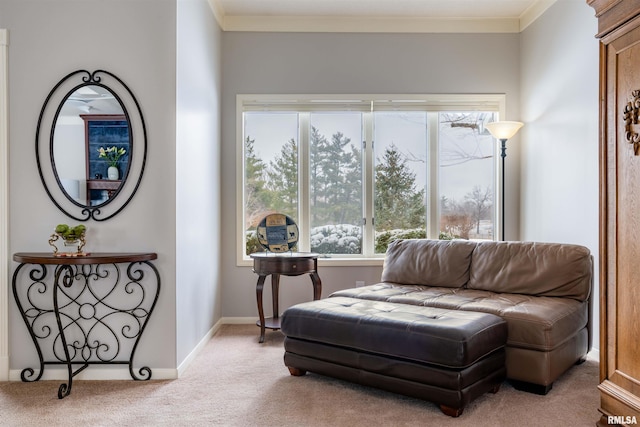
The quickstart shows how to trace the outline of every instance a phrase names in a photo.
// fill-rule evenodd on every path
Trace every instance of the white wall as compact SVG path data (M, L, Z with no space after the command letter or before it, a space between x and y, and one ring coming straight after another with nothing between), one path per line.
M73 222L55 207L46 195L38 174L34 152L35 131L40 109L51 88L69 72L79 69L105 69L120 77L131 89L140 103L146 121L149 145L146 171L138 192L129 205L116 217L104 222L88 221L88 243L86 249L93 252L108 251L158 252L156 265L162 278L162 287L157 306L138 348L136 359L153 368L176 369L176 242L175 177L176 173L175 120L176 90L176 0L102 0L98 1L48 0L0 0L0 28L8 28L10 36L9 56L10 128L9 142L10 154L10 238L9 249L11 253L25 251L49 251L47 240L56 224ZM14 302L10 297L9 336L11 370L35 365L38 357ZM11 262L11 273L17 264Z
M221 249L220 228L220 123L221 81L220 58L221 31L206 0L179 0L177 16L177 122L176 165L177 187L176 191L177 269L176 307L177 315L177 360L180 365L221 316L221 295L219 254Z
M0 314L0 381L6 381L9 375L8 316L9 298L8 285L9 281L8 220L9 203L8 194L9 177L8 123L8 33L6 29L0 28Z
M236 132L235 99L237 94L260 93L288 94L379 93L507 93L507 118L519 119L519 34L408 34L270 33L229 32L223 34L222 53L223 74L222 145L222 223L231 225L221 229L222 242L232 242L222 254L223 276L223 316L256 316L255 286L256 278L250 267L235 266L236 176ZM355 286L356 279L375 284L380 279L381 267L329 267L320 263L320 272L324 296L336 290ZM519 149L516 143L507 157L508 207L507 237L518 239L519 199ZM311 299L312 294L310 280L298 277L286 277L282 279L280 307L284 309L294 303ZM265 291L265 306L270 307L269 299Z
M522 121L526 122L522 130L522 197L521 238L527 240L573 243L587 246L595 257L595 323L594 346L598 347L598 208L598 119L599 55L598 42L595 38L597 23L593 9L582 0L560 0L521 34L521 79Z

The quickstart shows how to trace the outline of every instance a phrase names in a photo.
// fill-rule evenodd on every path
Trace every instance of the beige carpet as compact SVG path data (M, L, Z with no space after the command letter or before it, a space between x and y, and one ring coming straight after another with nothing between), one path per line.
M59 382L47 381L32 383L0 383L0 425L5 426L247 426L471 426L593 426L598 419L598 362L591 360L573 368L558 381L546 397L517 391L506 382L497 394L487 394L471 403L458 419L444 416L435 404L312 374L301 377L290 376L282 361L283 353L282 334L268 330L264 344L257 344L259 329L252 325L224 325L180 380L139 382L129 381L75 381L71 395L62 400L56 399Z

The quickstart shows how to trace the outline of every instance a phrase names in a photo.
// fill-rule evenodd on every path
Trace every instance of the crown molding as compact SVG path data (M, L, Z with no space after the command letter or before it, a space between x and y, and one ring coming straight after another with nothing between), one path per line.
M224 11L219 1L220 0L207 0L209 5L216 20L221 29L224 30L224 24L225 16Z
M520 32L523 31L531 24L536 20L548 9L558 1L556 0L538 0L527 9L520 17Z
M439 18L414 17L344 16L243 16L226 15L219 0L207 0L219 25L223 31L262 32L332 32L355 33L518 33L522 31L537 19L550 7L558 0L538 0L519 17L507 18Z
M225 16L223 30L229 31L320 32L373 33L476 33L495 32L506 33L519 32L519 19L475 19L453 18L387 17L340 17L294 16Z

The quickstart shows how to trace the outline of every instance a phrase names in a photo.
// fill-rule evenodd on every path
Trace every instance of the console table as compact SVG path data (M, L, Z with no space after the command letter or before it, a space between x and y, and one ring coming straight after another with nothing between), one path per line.
M264 343L265 328L276 330L280 329L280 323L278 303L279 293L279 281L280 275L291 276L296 276L305 274L309 274L313 285L313 299L317 300L321 298L321 291L322 287L321 280L317 271L317 262L318 254L314 253L288 252L278 253L258 252L250 255L254 262L253 271L259 276L257 282L256 291L259 319L256 324L261 327L260 343ZM263 307L263 288L267 275L271 275L273 317L265 319Z
M38 353L39 361L39 372L34 379L35 371L31 366L21 371L21 380L27 382L38 381L42 376L46 365L67 365L68 381L60 385L57 396L61 399L70 394L73 377L90 365L111 364L126 364L133 380L149 380L152 374L151 369L145 366L134 372L133 361L137 346L155 306L160 292L160 279L157 269L150 261L157 259L157 253L95 253L83 256L56 256L50 253L15 253L12 260L20 263L13 275L12 284L13 292L17 305ZM73 365L81 365L74 372Z

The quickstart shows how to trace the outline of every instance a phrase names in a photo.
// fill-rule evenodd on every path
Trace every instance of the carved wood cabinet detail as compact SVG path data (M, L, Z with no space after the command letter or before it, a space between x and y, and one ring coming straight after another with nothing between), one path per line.
M623 118L625 125L625 138L627 142L633 145L634 154L638 155L640 151L640 135L635 129L638 124L638 115L640 108L640 90L633 90L631 93L631 99L624 108L623 113Z
M640 420L640 328L637 321L640 304L640 265L637 261L640 256L640 216L636 213L640 201L640 126L637 121L640 110L640 47L640 0L586 0L594 8L598 23L598 38L600 42L600 242L600 382L599 387L601 417L596 425L604 426Z

